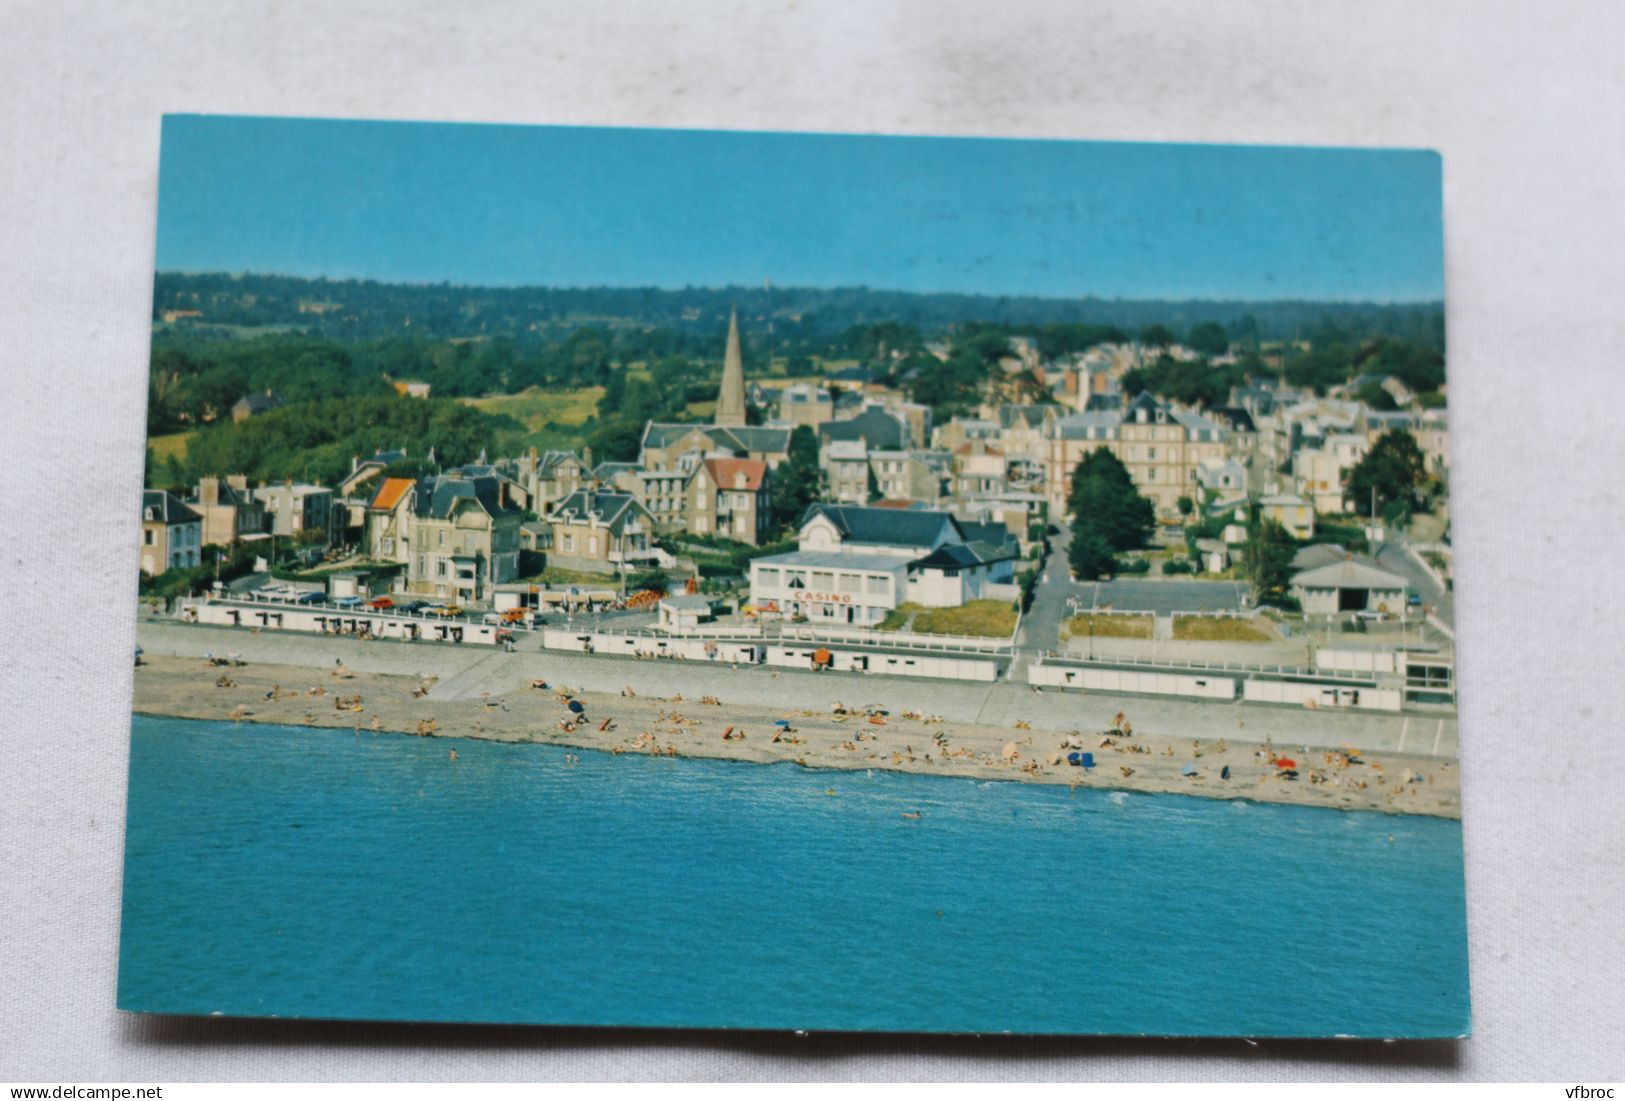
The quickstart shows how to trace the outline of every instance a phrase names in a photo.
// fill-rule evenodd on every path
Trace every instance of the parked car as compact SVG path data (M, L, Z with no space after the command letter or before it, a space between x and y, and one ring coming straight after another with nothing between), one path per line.
M428 606L426 602L421 600L409 600L395 604L394 610L404 613L414 613L423 610Z
M395 607L393 599L388 596L381 596L367 602L367 607L377 610L389 610Z
M334 599L333 604L337 607L347 609L353 609L361 606L363 602L359 597L351 596Z
M1408 594L1407 601L1408 606L1414 608L1418 608L1422 606L1423 602L1420 592L1413 591Z
M322 603L325 599L325 593L315 590L311 590L303 593L296 598L296 603L307 605Z
M1390 614L1384 611L1367 609L1359 611L1355 613L1355 618L1361 620L1375 622L1385 621L1390 618Z

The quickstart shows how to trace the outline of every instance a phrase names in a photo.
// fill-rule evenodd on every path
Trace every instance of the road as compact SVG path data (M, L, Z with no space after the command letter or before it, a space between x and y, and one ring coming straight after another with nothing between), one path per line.
M1087 600L1087 587L1074 582L1071 577L1066 550L1071 538L1070 530L1063 525L1058 535L1052 537L1052 550L1034 595L1032 605L1024 616L1016 639L1017 653L1006 674L1006 679L1025 684L1027 665L1041 652L1058 648L1059 627L1072 613L1068 601L1074 599L1081 601Z
M1449 627L1454 628L1453 597L1438 584L1409 551L1401 536L1394 539L1377 545L1373 558L1384 569L1405 578L1413 590L1420 593L1424 602L1434 608L1436 617Z

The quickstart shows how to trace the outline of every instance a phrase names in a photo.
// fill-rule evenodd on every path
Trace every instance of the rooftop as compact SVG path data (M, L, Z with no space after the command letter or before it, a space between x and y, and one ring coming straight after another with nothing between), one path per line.
M893 572L907 565L907 560L899 556L878 554L846 553L835 551L809 552L797 551L752 559L752 566L759 565L816 569L837 569Z

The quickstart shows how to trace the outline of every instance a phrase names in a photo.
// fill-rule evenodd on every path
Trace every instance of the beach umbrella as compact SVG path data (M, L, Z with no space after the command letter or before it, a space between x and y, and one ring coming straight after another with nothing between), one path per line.
M585 707L579 700L571 700L568 704L568 709L572 712L578 714L584 713Z
M1182 775L1189 776L1197 775L1197 767L1192 763L1187 763L1182 770Z
M788 720L781 719L774 722L774 726L782 728L789 728L791 724Z
M1088 769L1092 769L1095 765L1094 756L1092 752L1083 752L1081 755L1081 767Z
M1276 767L1283 769L1293 769L1297 768L1295 760L1283 757L1277 759L1275 763Z

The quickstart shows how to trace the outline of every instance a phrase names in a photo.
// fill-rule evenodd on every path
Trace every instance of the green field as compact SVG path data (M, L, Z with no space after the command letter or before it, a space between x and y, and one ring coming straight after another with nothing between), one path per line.
M184 460L191 432L181 432L161 436L149 437L146 444L152 451L156 463L163 463L172 455L179 460Z
M1186 616L1175 616L1173 626L1173 636L1175 640L1192 641L1258 642L1272 642L1276 636L1247 619L1237 618L1217 618Z
M601 386L559 390L544 390L533 387L517 394L459 399L483 412L510 416L524 424L528 431L541 431L550 422L560 425L579 425L596 413L596 405L605 392Z
M517 448L572 449L580 446L585 422L596 414L597 403L604 393L603 387L585 387L572 389L544 390L533 387L517 394L458 399L485 413L511 417L523 426L523 434L504 443Z
M929 608L907 602L891 612L880 625L881 630L901 630L911 614L914 621L906 629L914 633L1008 638L1015 632L1017 614L1010 602L999 600L978 600L953 608Z
M1150 616L1133 615L1129 616L1081 615L1071 617L1063 623L1060 629L1060 639L1091 637L1108 637L1150 639L1152 635L1152 620Z

